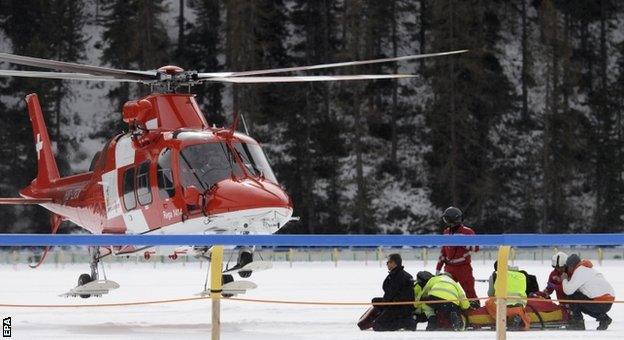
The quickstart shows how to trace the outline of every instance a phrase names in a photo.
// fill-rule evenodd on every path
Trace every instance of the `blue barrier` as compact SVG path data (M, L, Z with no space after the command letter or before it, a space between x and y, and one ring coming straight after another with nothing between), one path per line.
M451 245L458 246L468 246L472 245L489 246L509 245L514 246L551 246L580 245L595 246L624 245L624 233L610 234L489 234L469 236L461 235L222 235L115 235L107 234L103 235L65 234L0 234L0 246L59 246L80 245L103 246L139 245L146 246L169 245L226 245L286 246L295 247L317 246L322 247L339 247L416 246L414 247Z

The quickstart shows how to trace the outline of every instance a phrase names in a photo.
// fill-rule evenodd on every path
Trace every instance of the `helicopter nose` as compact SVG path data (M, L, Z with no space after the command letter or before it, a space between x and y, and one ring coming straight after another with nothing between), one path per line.
M281 187L270 182L266 181L256 181L247 179L238 181L228 179L217 183L209 198L207 206L207 211L211 214L215 214L246 209L265 208L291 208L290 199Z

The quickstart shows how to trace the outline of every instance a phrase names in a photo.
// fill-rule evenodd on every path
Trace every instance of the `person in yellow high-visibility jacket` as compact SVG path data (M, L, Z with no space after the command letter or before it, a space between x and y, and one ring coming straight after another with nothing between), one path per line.
M461 285L445 273L435 276L425 270L417 274L417 285L423 289L415 288L416 297L416 301L432 301L432 303L421 304L416 304L417 311L425 315L428 323L426 330L436 330L442 328L439 318L445 319L450 325L450 329L457 331L465 329L465 321L462 315L462 311L470 308L470 304ZM438 301L449 301L447 302L436 302Z
M420 286L416 280L413 286L415 299L414 308L414 313L416 322L419 323L427 322L428 315L426 314L430 314L433 312L429 307L422 303L420 303L420 298L422 297L422 293L424 284Z
M528 330L530 326L530 319L526 314L524 308L527 302L526 298L527 280L526 276L516 268L510 267L507 273L507 316L509 329L516 330L524 329ZM494 268L495 270L489 278L488 296L490 296L485 305L488 313L492 318L496 319L496 305L495 300L496 292L495 290L497 278L497 262L494 262Z

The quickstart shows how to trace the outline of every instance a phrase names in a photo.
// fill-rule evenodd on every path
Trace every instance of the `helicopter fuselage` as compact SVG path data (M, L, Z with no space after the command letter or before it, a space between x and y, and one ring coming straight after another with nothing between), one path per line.
M38 178L29 186L20 191L23 198L51 200L41 205L63 219L72 222L94 234L151 233L149 232L178 234L199 233L239 233L266 234L275 232L292 218L292 203L285 191L278 183L260 146L253 138L232 129L209 128L192 95L186 94L152 94L140 100L127 103L124 107L124 120L130 125L131 131L117 136L110 140L94 158L89 172L51 180L45 184ZM45 159L41 135L35 130L35 140L39 159Z

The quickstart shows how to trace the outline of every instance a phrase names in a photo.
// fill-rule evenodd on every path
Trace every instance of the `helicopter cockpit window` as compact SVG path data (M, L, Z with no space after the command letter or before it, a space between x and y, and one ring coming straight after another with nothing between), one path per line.
M276 178L263 151L259 145L236 142L234 146L246 168L252 175L259 176L263 176L267 179L275 183L278 183Z
M231 177L231 176L238 177L242 176L242 170L238 164L234 159L233 154L225 143L206 143L188 146L181 150L179 159L181 184L185 187L193 185L199 189L204 191L208 189L218 182Z
M149 173L150 163L151 162L147 161L142 163L139 167L137 175L137 196L138 200L141 205L146 205L151 203L152 201L151 186L150 188Z
M135 188L135 183L134 179L135 175L135 167L131 167L126 169L123 176L123 199L124 205L127 211L134 209L136 207Z
M161 152L158 159L157 170L157 177L159 192L161 199L166 199L174 196L175 192L172 169L171 164L171 149L167 148L162 151Z

